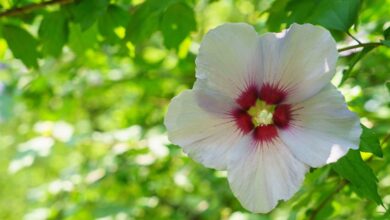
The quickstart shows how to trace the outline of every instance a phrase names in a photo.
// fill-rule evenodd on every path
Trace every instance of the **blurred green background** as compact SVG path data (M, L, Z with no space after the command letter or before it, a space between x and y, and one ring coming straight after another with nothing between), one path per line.
M330 166L310 171L299 192L289 202L283 202L268 215L251 214L242 208L229 189L225 172L205 168L184 155L179 147L169 143L162 121L171 98L191 86L195 80L195 60L202 37L210 29L227 22L246 22L254 26L259 34L271 31L279 32L293 22L319 24L331 30L340 48L358 43L350 35L364 42L379 42L390 45L390 30L383 32L390 24L390 0L367 1L351 0L100 0L56 0L52 1L30 0L0 0L0 219L102 219L106 220L145 219L228 219L232 220L275 219L390 219L390 211L385 210L390 203L390 158L389 154L390 108L389 83L387 89L385 84L390 78L390 48L385 46L367 47L363 50L351 50L341 53L337 74L333 81L345 95L350 108L359 114L362 124L371 129L372 143L380 144L383 151L383 158L363 152L364 165L373 176L360 176L361 185L352 184ZM377 189L383 206L370 193L375 194Z

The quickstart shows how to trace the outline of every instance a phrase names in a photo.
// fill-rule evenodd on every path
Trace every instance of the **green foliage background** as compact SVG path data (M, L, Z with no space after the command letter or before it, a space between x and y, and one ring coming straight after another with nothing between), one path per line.
M0 219L252 219L390 219L390 158L389 153L390 125L389 82L390 76L390 29L390 0L367 1L353 0L134 0L52 0L47 6L24 10L32 4L42 6L41 0L0 0ZM299 192L289 202L281 202L277 208L267 215L252 214L243 209L229 190L225 172L205 168L185 156L180 148L169 143L162 122L170 98L193 85L196 53L203 35L210 29L226 22L246 22L254 26L259 34L271 31L279 32L293 22L319 24L330 30L341 48L358 44L351 35L363 42L377 42L359 49L342 52L334 82L345 95L350 108L359 114L364 131L359 152L354 150L335 164L311 171Z

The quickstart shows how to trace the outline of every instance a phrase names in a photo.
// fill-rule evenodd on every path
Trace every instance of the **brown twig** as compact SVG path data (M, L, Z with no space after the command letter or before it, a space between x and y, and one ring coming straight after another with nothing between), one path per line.
M35 4L31 4L20 7L14 8L12 8L3 12L0 12L0 19L1 17L16 16L26 14L27 14L35 10L43 8L50 5L60 4L62 5L72 3L75 1L73 0L49 0L51 1L46 1L39 3Z
M348 182L346 180L342 180L340 184L335 188L333 192L332 192L320 203L318 207L313 210L309 218L309 220L315 220L318 214L327 204L332 198L346 186Z
M355 45L342 48L338 49L338 52L341 52L357 48L364 47L375 47L383 45L381 42L372 42L368 43L363 43Z

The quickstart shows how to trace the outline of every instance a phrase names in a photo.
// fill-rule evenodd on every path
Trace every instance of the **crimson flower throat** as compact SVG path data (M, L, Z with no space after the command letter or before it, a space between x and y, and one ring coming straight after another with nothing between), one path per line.
M291 106L287 104L282 104L287 95L287 91L279 88L279 87L269 84L264 84L260 87L253 84L244 89L236 101L239 107L232 110L231 114L235 121L238 128L242 133L247 134L252 133L254 140L258 142L271 141L278 136L277 128L284 129L288 127L292 116Z

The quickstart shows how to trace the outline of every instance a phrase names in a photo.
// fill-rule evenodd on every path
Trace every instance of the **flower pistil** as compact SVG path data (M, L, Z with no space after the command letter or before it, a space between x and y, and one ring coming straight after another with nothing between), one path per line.
M256 127L263 125L268 125L273 124L273 114L275 109L275 105L269 105L265 102L259 99L257 99L255 105L251 107L250 108L247 112L250 116L251 116L253 125Z

